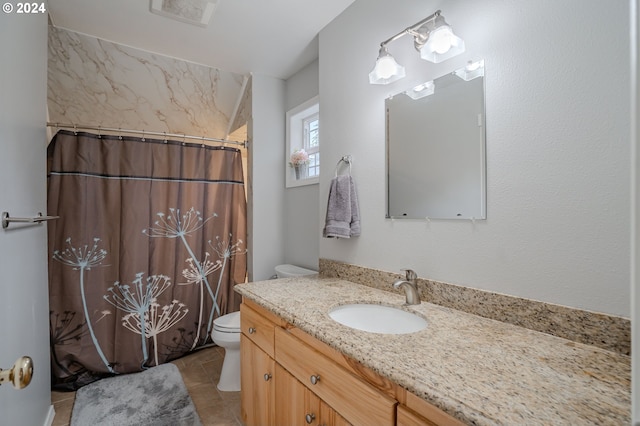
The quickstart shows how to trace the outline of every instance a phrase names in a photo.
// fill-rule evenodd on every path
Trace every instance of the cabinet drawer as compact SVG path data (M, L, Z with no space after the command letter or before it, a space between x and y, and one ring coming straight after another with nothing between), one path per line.
M331 360L307 345L281 328L275 328L276 361L280 364L315 394L349 422L353 424L386 425L395 425L395 419L396 401L385 395L351 374ZM319 378L314 385L311 381L312 376Z
M274 355L274 334L275 324L255 311L243 303L240 307L241 317L241 329L243 334L245 335L273 359Z

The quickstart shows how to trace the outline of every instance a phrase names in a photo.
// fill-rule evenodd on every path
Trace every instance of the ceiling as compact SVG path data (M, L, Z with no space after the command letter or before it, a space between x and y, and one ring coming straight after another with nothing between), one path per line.
M158 54L185 60L244 75L251 73L286 79L318 57L317 35L321 29L348 7L355 0L218 0L214 13L207 27L201 27L151 13L149 0L48 0L50 17L54 26ZM163 0L188 4L204 0Z

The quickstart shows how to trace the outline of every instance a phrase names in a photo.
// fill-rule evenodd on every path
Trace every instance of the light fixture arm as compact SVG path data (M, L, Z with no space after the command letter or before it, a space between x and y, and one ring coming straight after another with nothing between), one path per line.
M384 48L388 44L408 34L421 39L426 39L427 33L418 31L426 24L440 16L441 12L442 11L438 10L436 12L424 19L411 26L408 27L395 35L384 41L380 43L381 48Z

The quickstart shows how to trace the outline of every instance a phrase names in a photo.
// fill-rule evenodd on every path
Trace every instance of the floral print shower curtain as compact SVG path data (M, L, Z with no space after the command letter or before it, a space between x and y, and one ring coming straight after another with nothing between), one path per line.
M48 214L61 217L48 225L51 361L53 388L76 389L101 377L138 371L167 362L211 342L210 334L215 317L238 310L240 298L233 290L234 285L246 280L246 203L241 153L235 148L139 138L97 135L80 132L58 131L48 150Z

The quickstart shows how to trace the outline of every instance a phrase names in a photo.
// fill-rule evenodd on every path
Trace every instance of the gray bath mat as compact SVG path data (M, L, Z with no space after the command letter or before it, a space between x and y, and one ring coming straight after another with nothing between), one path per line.
M201 426L200 420L177 367L173 364L169 363L150 368L146 371L103 379L83 387L77 391L71 418L71 426L122 426L126 425L183 426Z

